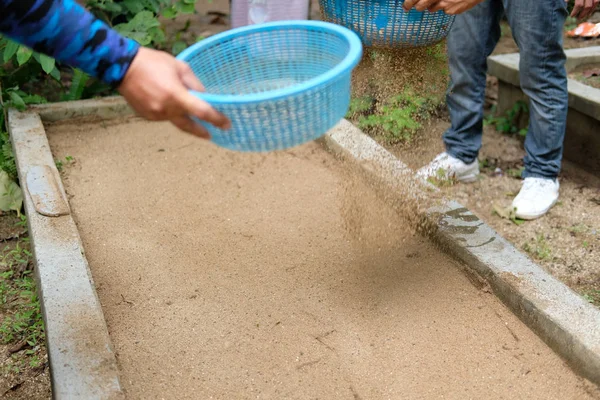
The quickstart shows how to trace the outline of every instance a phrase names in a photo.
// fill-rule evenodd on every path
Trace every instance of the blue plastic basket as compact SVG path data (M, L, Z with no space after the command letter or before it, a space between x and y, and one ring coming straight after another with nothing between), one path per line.
M433 13L426 11L420 12L413 9L406 13L402 6L405 0L319 0L324 20L347 27L359 35L365 46L372 47L395 48L427 46L437 43L445 38L449 32L455 17L440 11Z
M211 37L200 42L181 53L178 58L188 63L206 88L204 93L192 92L198 97L206 101L232 120L232 129L225 131L198 120L210 133L215 144L232 150L257 152L279 150L296 146L318 138L324 134L343 118L349 108L351 73L362 57L362 45L358 36L346 28L326 22L314 21L286 21L267 23L234 29Z

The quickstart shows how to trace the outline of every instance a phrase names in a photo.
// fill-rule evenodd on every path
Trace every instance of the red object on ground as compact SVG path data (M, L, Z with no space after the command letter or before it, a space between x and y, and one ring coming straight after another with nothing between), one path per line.
M566 33L570 37L596 38L600 36L600 23L596 24L585 22L576 27L576 28Z

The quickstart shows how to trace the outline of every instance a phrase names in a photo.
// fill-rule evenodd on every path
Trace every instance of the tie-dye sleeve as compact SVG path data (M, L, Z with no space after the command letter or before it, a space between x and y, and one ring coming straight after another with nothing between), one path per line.
M0 32L14 40L30 47L38 52L47 54L66 64L79 68L111 85L116 86L122 81L139 48L139 44L132 40L123 37L99 20L73 0L0 0Z

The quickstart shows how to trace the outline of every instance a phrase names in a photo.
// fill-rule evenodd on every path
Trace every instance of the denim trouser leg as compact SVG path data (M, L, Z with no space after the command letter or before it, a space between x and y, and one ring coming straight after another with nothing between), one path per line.
M458 15L449 34L447 42L451 82L447 97L447 104L451 119L451 126L444 135L443 139L448 153L466 163L471 163L476 159L481 146L481 142L483 118L483 107L486 86L487 58L493 51L501 35L500 20L503 14L502 0L486 0L465 13Z
M521 54L520 71L521 87L530 99L530 119L529 132L526 139L525 176L555 178L560 170L568 101L564 52L562 48L562 31L566 15L566 5L564 0L485 0L483 3L457 18L448 38L448 49L452 83L448 97L448 106L453 126L443 135L448 153L466 162L472 162L477 156L481 143L483 105L485 90L486 57L493 51L499 37L499 20L505 11Z
M568 107L567 75L565 68L566 57L563 48L563 28L567 14L566 4L565 0L504 0L506 13L516 42L520 50L520 81L522 90L529 97L530 119L528 132L525 142L526 157L524 177L538 177L555 178L560 173Z

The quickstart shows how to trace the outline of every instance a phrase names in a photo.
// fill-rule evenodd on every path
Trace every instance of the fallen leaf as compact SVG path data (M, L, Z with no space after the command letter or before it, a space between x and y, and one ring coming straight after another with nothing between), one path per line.
M29 346L27 342L26 341L22 341L13 346L8 348L8 354L13 354L18 352Z
M508 219L516 225L519 226L525 223L526 221L516 217L516 208L510 206L504 207L494 203L493 206L493 212L499 216L504 219Z
M20 188L17 183L10 179L9 175L4 171L0 171L0 210L4 211L4 212L12 210L16 211L19 215L22 206L23 196L22 192Z
M498 205L494 203L493 205L493 209L495 213L499 216L504 219L510 219L511 217L511 208L513 207L503 207Z

